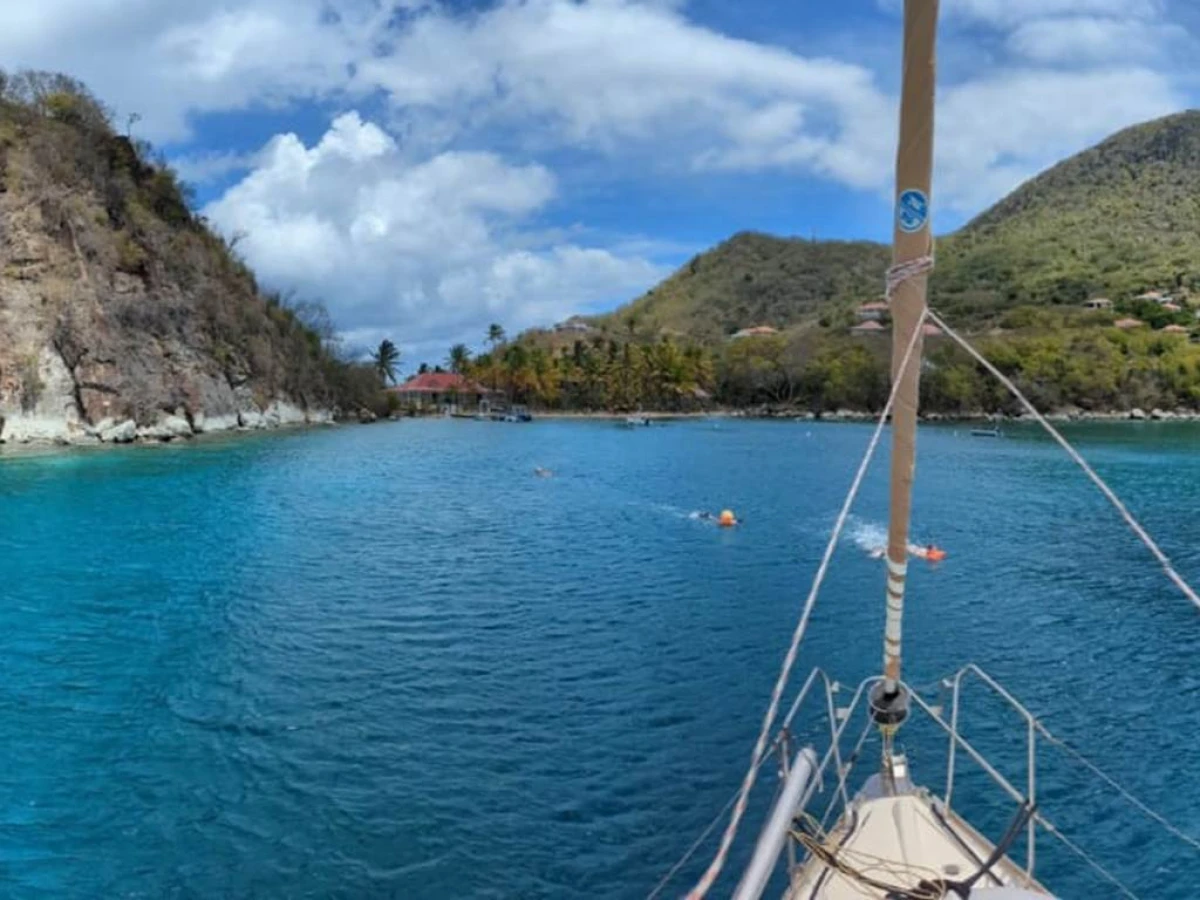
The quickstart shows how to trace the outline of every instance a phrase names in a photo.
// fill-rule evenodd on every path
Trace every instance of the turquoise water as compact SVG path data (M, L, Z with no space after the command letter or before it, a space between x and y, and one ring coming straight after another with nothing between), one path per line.
M869 432L859 425L695 421L630 431L605 423L406 422L182 446L0 460L0 546L4 562L0 639L0 895L15 897L643 897L723 805L741 777L773 678L831 522ZM996 675L1054 728L1192 834L1200 834L1200 785L1194 747L1200 697L1200 614L1175 592L1098 495L1053 446L1029 433L989 442L946 427L921 432L914 535L950 549L941 567L915 566L906 628L907 678L923 685L974 659ZM1200 580L1200 429L1150 425L1077 431L1082 446L1192 580ZM1146 898L1194 897L1200 860L1050 755L1041 765L1044 812ZM848 685L876 671L884 593L880 566L862 550L884 520L885 466L876 465L817 612L799 667L821 664ZM1039 843L1040 875L1065 897L1114 895L1054 847ZM963 727L1017 771L1021 755L988 707ZM722 532L688 516L726 505L745 517L743 528ZM909 747L918 779L939 751L914 724ZM983 809L978 814L997 833L1014 810Z

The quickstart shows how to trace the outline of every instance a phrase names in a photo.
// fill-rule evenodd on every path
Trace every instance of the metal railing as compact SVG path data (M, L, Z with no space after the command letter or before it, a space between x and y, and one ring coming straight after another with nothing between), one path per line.
M1125 896L1136 900L1136 895L1112 873L1067 836L1035 806L1038 794L1038 748L1046 743L1067 754L1150 819L1199 852L1200 840L1187 834L1117 783L1114 779L1052 733L1022 703L989 674L975 664L968 664L933 687L949 692L949 717L940 702L932 702L907 683L913 712L919 710L947 737L948 745L943 805L950 812L959 772L958 757L961 750L1018 806L1028 803L1033 810L1027 825L1026 856L1022 870L1027 887L1034 883L1037 858L1037 834L1039 827L1057 840ZM817 683L825 690L825 710L830 726L830 744L820 759L799 808L806 810L815 793L824 791L824 779L832 762L837 774L837 784L818 821L824 832L833 816L849 808L851 801L847 783L858 762L865 743L875 731L868 704L862 701L882 678L878 676L865 679L856 688L848 704L838 707L835 698L843 689L822 670L814 668L789 709L773 747L786 753L793 723ZM1025 736L1025 766L1024 791L1016 787L993 763L960 732L964 682L977 680L1019 716ZM848 757L842 753L842 740L858 713L866 713L865 722Z
M950 811L957 783L959 752L965 753L1017 805L1036 802L1038 794L1038 749L1048 745L1065 754L1156 824L1200 854L1200 838L1188 834L1120 785L1115 779L1054 734L993 677L972 663L927 688L949 693L949 717L941 702L932 702L915 687L905 685L912 700L912 712L919 710L949 739L943 801L946 811ZM820 717L828 719L828 744L811 774L796 810L807 810L816 794L826 792L825 779L832 763L837 781L817 823L823 833L836 813L845 811L852 805L852 795L847 785L868 740L878 733L864 699L882 676L867 678L858 684L846 705L836 705L844 687L818 668L812 670L781 721L780 727L760 765L776 757L781 761L781 775L786 777L796 735L794 729L802 709L819 684L824 694ZM970 680L977 680L1017 713L1025 733L1026 767L1023 793L959 731L963 701L963 685ZM1025 864L1021 870L1027 883L1033 882L1037 859L1036 842L1038 826L1126 897L1137 900L1136 894L1035 807L1028 826ZM736 794L649 895L656 898L693 855L734 802ZM851 731L851 724L859 713L865 713L862 729ZM848 730L855 738L849 754L842 752ZM789 869L795 866L794 845L788 843Z

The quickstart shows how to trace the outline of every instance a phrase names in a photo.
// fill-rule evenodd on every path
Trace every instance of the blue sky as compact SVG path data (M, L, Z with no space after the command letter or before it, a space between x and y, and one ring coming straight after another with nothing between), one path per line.
M395 338L412 362L439 359L459 339L477 346L489 321L514 330L617 305L639 294L695 253L744 228L790 235L886 240L899 72L900 0L479 0L192 0L43 0L0 7L0 66L64 70L86 81L123 119L137 112L135 132L154 141L197 188L199 201L215 228L242 236L239 246L265 283L324 301L353 346ZM942 0L934 219L938 231L951 230L1039 170L1124 126L1192 106L1200 90L1200 5L1170 0Z

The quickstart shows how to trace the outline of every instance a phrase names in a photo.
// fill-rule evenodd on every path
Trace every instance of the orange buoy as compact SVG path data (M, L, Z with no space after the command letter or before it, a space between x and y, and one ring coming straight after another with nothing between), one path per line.
M721 527L731 527L737 524L737 520L734 514L731 510L725 509L719 514L718 523Z
M947 554L946 551L935 547L930 547L926 553L926 558L930 561L939 561L944 560Z

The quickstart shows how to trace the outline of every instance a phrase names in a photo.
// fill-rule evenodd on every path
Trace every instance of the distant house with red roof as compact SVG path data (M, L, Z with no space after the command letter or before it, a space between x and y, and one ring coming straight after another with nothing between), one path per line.
M495 393L484 386L457 373L437 372L428 372L416 375L401 384L388 388L388 392L397 396L401 404L418 409L465 408L474 408Z
M1114 322L1115 327L1124 330L1128 330L1144 326L1146 324L1142 321L1134 318L1123 318Z
M772 336L778 334L778 330L770 326L756 326L741 329L730 336L730 340L752 337L761 337Z

